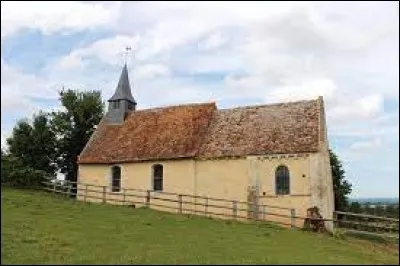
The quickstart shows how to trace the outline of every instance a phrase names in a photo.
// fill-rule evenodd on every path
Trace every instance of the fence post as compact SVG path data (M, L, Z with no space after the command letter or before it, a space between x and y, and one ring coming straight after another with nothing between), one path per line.
M150 207L150 190L147 190L146 201L146 207Z
M53 190L54 195L56 192L56 180L54 183Z
M178 195L179 205L179 213L182 214L182 195L180 194Z
M264 222L265 220L265 205L263 205L262 208L262 218Z
M205 216L207 216L208 204L208 197L206 197L205 202L206 200L205 205Z
M259 221L260 219L261 214L260 211L258 197L256 194L256 202L255 206L256 216L256 220Z
M88 190L88 185L86 183L85 188L84 200L86 203Z
M64 191L67 198L68 198L69 194L68 195L69 185L69 181L66 181L63 186L63 193Z
M103 187L103 203L106 203L106 188L108 187L104 186Z
M338 227L338 216L336 212L333 212L333 232L335 232L337 227Z
M237 218L237 201L235 200L232 201L233 205L233 216L236 221Z
M295 220L295 209L291 209L291 228L295 228L296 227Z
M125 205L126 194L126 190L124 187L123 192L123 205Z
M67 197L71 197L71 188L72 184L73 183L69 184L68 189Z

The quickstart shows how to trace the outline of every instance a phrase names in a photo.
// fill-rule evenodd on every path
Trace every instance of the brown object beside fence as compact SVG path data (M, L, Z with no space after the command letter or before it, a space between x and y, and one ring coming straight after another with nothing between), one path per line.
M327 232L324 221L322 216L319 211L318 207L314 206L315 207L309 208L307 210L307 217L304 221L304 229L313 231L314 232L324 233Z

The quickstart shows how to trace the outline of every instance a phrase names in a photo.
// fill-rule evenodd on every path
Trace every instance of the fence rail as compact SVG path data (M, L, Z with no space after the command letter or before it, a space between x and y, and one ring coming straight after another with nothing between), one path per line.
M348 216L359 217L375 219L389 221L399 222L399 219L390 218L386 217L371 215L360 214L356 213L346 212L337 211L334 213L339 214L340 214Z
M282 207L272 205L256 204L249 202L203 196L175 193L163 191L156 191L132 188L125 188L117 192L112 192L110 187L76 182L53 180L43 182L45 191L62 194L68 196L76 196L79 200L86 201L96 200L103 203L119 203L123 205L140 205L148 207L157 207L174 211L178 213L194 214L197 215L223 217L233 219L265 221L276 223L293 228L302 228L306 219L316 221L333 222L334 229L339 228L351 231L364 232L370 234L378 234L398 238L399 226L399 220L385 217L357 214L345 212L334 212L334 219L319 219L296 215L296 210L292 208ZM381 220L381 223L372 223L364 219ZM350 219L345 217L355 217L359 220ZM389 225L385 224L390 221Z
M149 207L159 207L174 210L179 213L189 213L210 216L226 217L236 219L264 221L269 221L295 228L301 227L301 220L308 218L296 215L296 211L291 208L283 207L272 205L263 205L259 204L255 210L249 207L250 202L203 196L186 194L181 194L163 191L156 191L131 188L125 188L118 192L112 192L110 187L69 181L58 182L54 180L50 180L42 183L45 185L45 190L55 193L80 197L80 200L87 201L91 199L99 200L104 203L111 202L116 202L128 205L132 204L136 204ZM320 219L326 221L332 221L332 219ZM133 198L142 200L133 200ZM72 192L75 188L76 192Z
M386 217L354 213L337 211L334 213L335 225L335 229L341 229L348 233L355 233L360 235L371 236L378 236L395 240L399 241L399 219L390 218Z

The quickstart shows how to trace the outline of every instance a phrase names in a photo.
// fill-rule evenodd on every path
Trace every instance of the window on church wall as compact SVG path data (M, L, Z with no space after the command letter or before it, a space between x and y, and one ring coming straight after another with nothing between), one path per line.
M120 107L120 101L118 100L116 101L114 101L110 102L111 108L112 109L119 109Z
M282 165L277 167L275 174L276 190L276 194L279 195L286 195L290 193L290 176L288 167Z
M118 166L113 166L111 169L112 176L111 185L112 186L111 191L114 192L120 192L121 190L121 168Z
M163 166L160 164L155 164L157 165L153 165L153 190L156 191L162 191L163 189Z

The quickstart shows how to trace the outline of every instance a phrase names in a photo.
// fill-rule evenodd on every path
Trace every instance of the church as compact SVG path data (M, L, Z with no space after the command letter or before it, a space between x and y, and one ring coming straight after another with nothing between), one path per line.
M136 101L132 95L126 63L114 93L108 101L108 110L78 158L78 182L82 184L94 184L107 187L108 191L118 197L121 191L128 188L148 190L155 192L167 192L219 198L242 201L248 201L249 191L256 194L258 202L270 206L275 206L296 210L296 215L306 216L308 208L317 206L324 218L332 218L334 209L333 184L330 165L324 105L322 97L308 100L250 106L241 106L229 109L218 109L214 102L186 104L147 109L138 109Z

